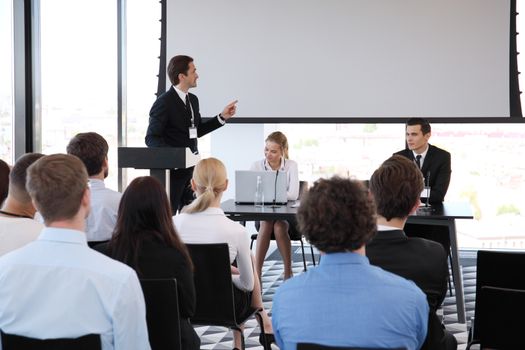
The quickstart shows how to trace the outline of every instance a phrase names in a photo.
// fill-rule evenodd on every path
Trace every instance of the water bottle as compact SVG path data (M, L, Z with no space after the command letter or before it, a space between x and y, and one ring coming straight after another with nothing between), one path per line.
M264 196L262 180L261 176L257 176L256 191L254 197L254 205L257 207L263 207L264 205Z

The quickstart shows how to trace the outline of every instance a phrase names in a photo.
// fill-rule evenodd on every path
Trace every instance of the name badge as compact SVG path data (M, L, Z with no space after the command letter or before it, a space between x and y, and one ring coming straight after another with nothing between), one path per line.
M190 127L189 130L189 138L192 139L196 139L197 137L197 128L195 127Z

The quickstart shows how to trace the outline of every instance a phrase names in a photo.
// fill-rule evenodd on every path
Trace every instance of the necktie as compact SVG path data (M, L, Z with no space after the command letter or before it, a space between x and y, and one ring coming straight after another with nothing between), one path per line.
M421 155L417 155L416 158L416 160L415 161L419 169L421 169L421 157L422 157Z

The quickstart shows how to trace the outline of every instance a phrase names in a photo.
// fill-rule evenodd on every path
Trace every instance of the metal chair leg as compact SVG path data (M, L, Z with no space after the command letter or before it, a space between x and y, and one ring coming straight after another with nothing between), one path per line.
M300 239L302 254L304 269L304 271L307 271L307 267L305 255L304 249L304 245L302 239Z
M316 267L316 262L313 249L312 245L310 245L311 254L314 267L315 265Z

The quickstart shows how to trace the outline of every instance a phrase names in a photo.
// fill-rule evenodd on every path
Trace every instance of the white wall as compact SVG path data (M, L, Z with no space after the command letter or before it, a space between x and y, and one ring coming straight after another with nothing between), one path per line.
M228 124L215 131L211 135L211 155L216 158L220 159L226 166L229 180L229 187L223 196L223 200L232 199L235 197L235 170L248 170L252 163L258 159L263 159L264 139L264 124Z

